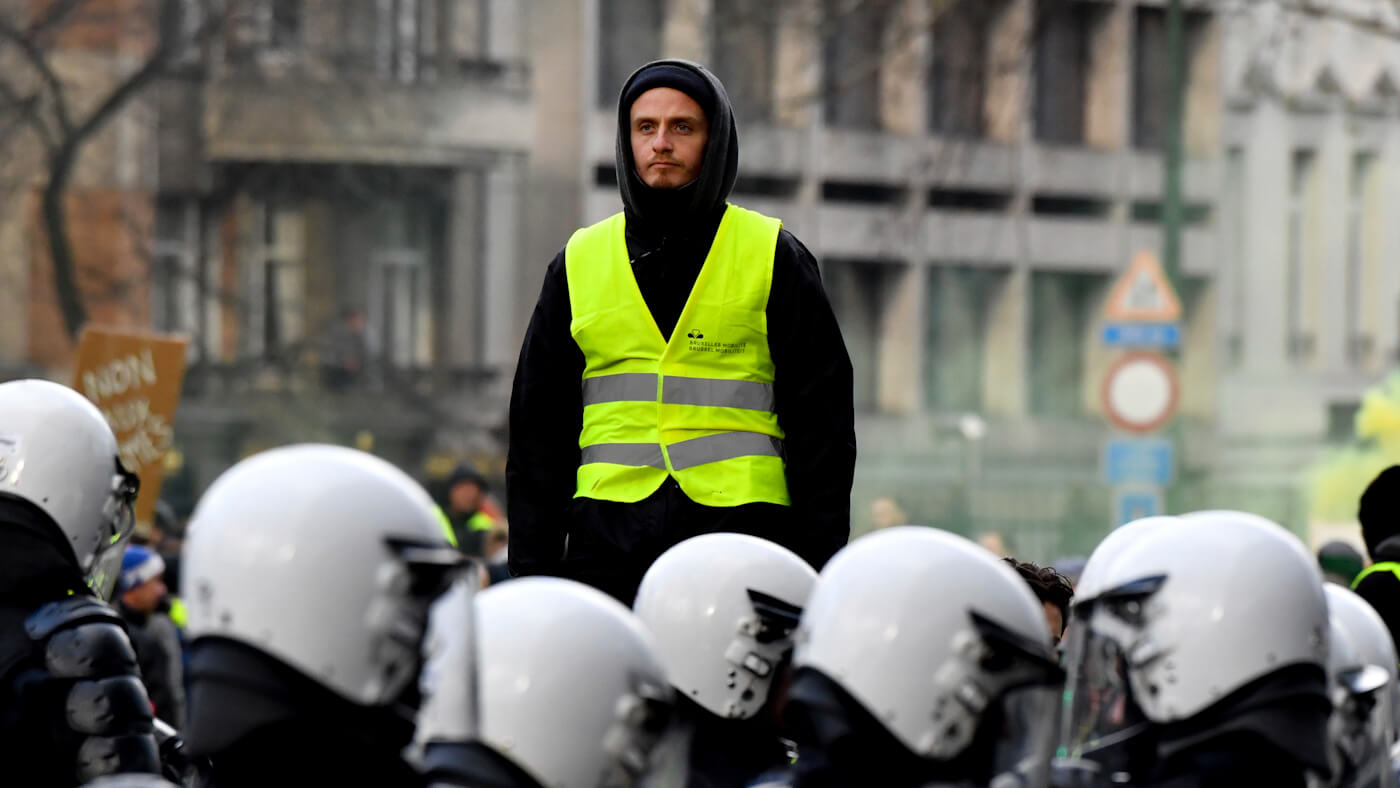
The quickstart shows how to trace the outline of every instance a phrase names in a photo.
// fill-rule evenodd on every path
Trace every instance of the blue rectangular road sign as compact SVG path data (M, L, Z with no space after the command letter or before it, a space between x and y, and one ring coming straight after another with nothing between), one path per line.
M1102 340L1107 346L1124 347L1175 348L1180 344L1180 325L1176 323L1109 323L1103 327Z
M1103 469L1106 482L1111 485L1143 484L1161 487L1170 484L1174 477L1174 447L1171 441L1158 438L1140 438L1118 437L1106 441L1103 450Z
M1164 514L1161 490L1149 487L1131 487L1129 488L1115 488L1113 499L1113 526L1117 527L1141 518Z

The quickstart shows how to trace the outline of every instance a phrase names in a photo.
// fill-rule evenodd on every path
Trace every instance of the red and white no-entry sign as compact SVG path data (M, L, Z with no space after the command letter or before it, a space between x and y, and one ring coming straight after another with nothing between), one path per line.
M1123 431L1141 434L1155 432L1167 424L1175 413L1179 397L1179 384L1176 372L1171 362L1161 354L1149 352L1132 352L1124 355L1114 362L1106 372L1102 387L1102 402L1107 416L1114 425Z

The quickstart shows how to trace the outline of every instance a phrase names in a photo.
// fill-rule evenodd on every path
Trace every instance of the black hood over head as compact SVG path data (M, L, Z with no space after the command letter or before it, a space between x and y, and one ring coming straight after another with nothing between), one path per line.
M624 84L619 97L616 155L617 180L631 230L641 230L644 234L658 236L683 235L695 225L713 217L722 209L736 181L738 165L738 138L730 101L720 80L704 66L685 60L665 59L646 64L633 73ZM638 96L655 87L671 87L690 95L706 112L709 128L701 172L696 181L677 189L652 189L637 175L630 140L630 109Z
M1395 556L1377 557L1382 543L1400 535L1400 465L1395 465L1384 470L1368 485L1360 499L1358 517L1368 551L1373 560L1395 560Z

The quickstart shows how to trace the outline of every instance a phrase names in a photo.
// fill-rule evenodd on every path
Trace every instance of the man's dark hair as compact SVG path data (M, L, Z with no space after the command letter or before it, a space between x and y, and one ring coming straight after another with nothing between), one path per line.
M1066 577L1050 567L1042 567L1029 561L1023 561L1010 557L1002 559L1018 572L1042 602L1049 602L1059 609L1063 621L1067 623L1069 618L1069 609L1074 593L1072 585Z

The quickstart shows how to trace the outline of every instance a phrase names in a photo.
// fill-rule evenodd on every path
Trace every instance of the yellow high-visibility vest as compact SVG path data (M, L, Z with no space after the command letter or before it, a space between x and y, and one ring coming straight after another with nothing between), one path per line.
M783 433L774 410L774 366L769 350L766 312L781 221L729 204L670 341L663 337L632 274L625 238L625 217L621 213L574 233L566 247L566 272L572 313L571 334L584 354L582 452L575 497L633 503L655 492L669 475L693 501L710 506L734 506L758 501L790 506L782 452Z

